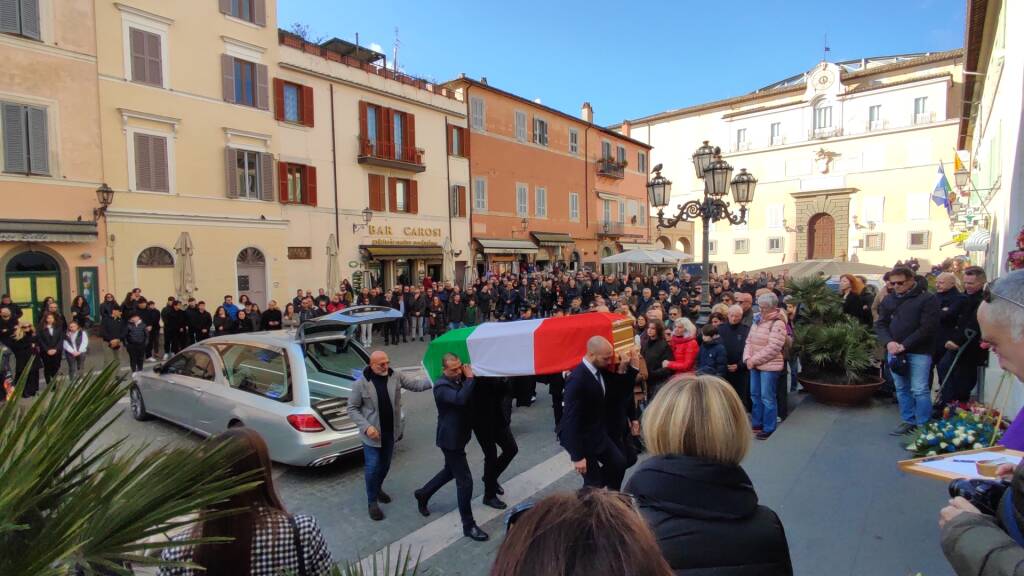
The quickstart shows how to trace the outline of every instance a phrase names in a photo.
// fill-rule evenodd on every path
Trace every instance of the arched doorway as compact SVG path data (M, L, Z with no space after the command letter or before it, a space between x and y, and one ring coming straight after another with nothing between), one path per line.
M670 249L672 246L671 240L667 236L662 236L657 239L657 243L659 244L659 248L666 249Z
M835 258L835 220L829 213L819 213L812 216L808 222L807 255L807 259L831 259Z
M267 289L266 262L264 254L258 249L253 247L247 247L240 251L236 259L237 281L237 290L239 297L243 294L247 295L250 300L258 305L263 309L266 305Z
M683 252L688 255L692 256L691 246L689 240L686 238L681 238L676 241L675 248L678 250Z
M5 273L7 286L6 291L23 312L22 320L36 324L40 304L49 296L57 301L59 309L63 310L61 267L55 258L43 252L29 250L16 255L6 264Z

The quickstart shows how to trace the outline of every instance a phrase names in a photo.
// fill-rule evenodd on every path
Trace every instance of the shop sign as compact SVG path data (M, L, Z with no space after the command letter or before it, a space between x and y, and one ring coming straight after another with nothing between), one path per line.
M439 227L426 227L412 226L396 227L389 224L379 225L370 224L367 229L371 237L370 244L375 245L398 245L421 246L438 246L443 236L443 229Z
M290 247L287 247L287 258L290 260L307 260L311 259L312 249L308 246L294 246Z
M48 232L0 232L0 242L50 242L71 243L92 242L97 239L97 235L81 234L47 233Z

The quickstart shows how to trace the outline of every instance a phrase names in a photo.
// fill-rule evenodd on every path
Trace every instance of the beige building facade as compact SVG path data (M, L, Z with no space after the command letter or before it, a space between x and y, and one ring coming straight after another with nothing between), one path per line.
M95 2L104 172L117 197L107 214L109 254L108 282L118 299L137 286L148 298L160 302L170 295L193 296L215 305L226 295L247 295L263 307L269 299L285 297L287 220L277 194L277 128L271 100L270 71L277 61L276 7L274 1L177 3L152 0L101 1ZM174 267L189 257L194 273L190 281L176 286Z
M1024 250L1024 246L1018 247L1018 237L1024 233L1024 149L1021 144L1024 121L1024 38L1016 34L1022 31L1024 6L1017 2L969 0L967 4L967 27L965 41L965 68L972 73L965 75L961 121L956 142L969 172L970 204L978 215L965 246L973 262L984 266L991 281L1013 267L1009 263L1011 252ZM1024 386L1001 368L993 355L978 396L1009 416L1016 414L1024 404Z
M695 177L690 155L706 140L721 148L723 156L737 172L744 167L759 179L746 224L734 227L725 222L710 225L710 261L727 263L729 270L746 271L813 258L834 258L886 265L915 256L924 267L963 252L953 244L948 212L930 199L942 164L952 184L955 152L950 143L957 130L962 76L962 50L941 53L905 55L837 63L822 62L806 72L749 94L629 121L633 137L654 146L651 163L664 165L663 175L673 181L672 198L666 216L672 216L676 205L702 197L703 183ZM699 240L693 244L694 259L702 258ZM693 234L699 239L702 233L699 221Z
M94 210L99 208L97 191L104 179L97 85L97 51L92 2L58 2L50 0L26 0L3 4L0 19L0 60L3 64L0 85L0 195L3 199L3 210L0 214L0 292L8 293L26 314L25 320L39 321L39 306L46 297L53 297L66 313L76 295L84 295L96 315L99 293L107 288L105 280L107 265L104 222Z
M283 30L279 34L279 63L275 77L275 99L285 106L286 113L277 115L280 166L292 174L291 180L281 179L281 199L289 226L286 237L290 256L308 258L287 260L287 290L326 286L332 243L337 239L338 279L349 279L355 287L419 283L426 275L435 280L462 282L470 255L468 207L469 171L467 153L458 137L466 130L465 106L452 91L394 71L383 65L383 55L336 38L316 45ZM296 196L295 175L307 174L311 166L317 176L315 199L302 191ZM300 91L312 105L296 109L292 103Z

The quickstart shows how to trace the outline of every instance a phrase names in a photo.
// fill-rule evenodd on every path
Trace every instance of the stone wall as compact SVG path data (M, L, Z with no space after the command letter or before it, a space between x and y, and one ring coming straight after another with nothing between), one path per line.
M826 213L832 216L835 222L834 257L844 260L848 259L849 231L849 210L850 198L848 194L836 195L821 194L813 196L802 197L796 199L796 220L798 224L796 253L797 261L807 260L808 254L808 227L810 219L818 213Z

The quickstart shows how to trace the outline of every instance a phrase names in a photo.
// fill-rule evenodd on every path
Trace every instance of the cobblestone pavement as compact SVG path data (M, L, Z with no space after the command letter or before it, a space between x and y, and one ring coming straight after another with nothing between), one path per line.
M796 574L819 575L906 575L943 576L952 574L938 545L937 514L946 499L944 484L899 473L895 462L907 455L897 440L886 434L899 419L894 405L882 401L862 410L825 407L802 395L792 395L792 414L769 441L756 443L744 464L758 491L762 503L777 511L786 529ZM434 550L421 564L431 575L486 575L503 536L503 516L480 506L482 455L474 440L468 447L469 462L475 476L476 514L492 541L480 544L451 533L443 525L457 517L454 482L440 491L429 504L433 515L424 519L418 513L411 493L442 467L441 455L433 444L436 413L430 393L404 394L407 425L385 487L395 502L382 506L388 518L376 523L367 517L360 455L353 456L326 468L311 470L276 465L274 474L284 501L291 511L315 514L321 525L336 560L356 561L400 540L417 542L415 550ZM520 480L530 476L536 494L578 488L581 480L570 471L567 456L563 473L557 461L561 452L554 435L550 399L545 386L538 386L538 403L513 411L513 430L521 451L501 480L507 486L522 486ZM121 417L105 436L105 442L127 435L132 443L184 445L197 439L175 426L156 421L141 423L131 419L125 403L118 407ZM414 343L385 348L396 367L417 366L426 345Z

